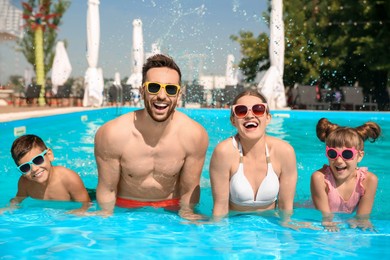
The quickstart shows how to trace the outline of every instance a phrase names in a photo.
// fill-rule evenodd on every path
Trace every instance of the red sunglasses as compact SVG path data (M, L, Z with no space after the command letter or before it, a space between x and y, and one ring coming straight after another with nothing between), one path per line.
M326 149L326 156L331 160L336 160L339 156L343 158L341 159L348 160L352 160L358 152L354 147L351 148L347 148L340 151L336 150L335 148L331 148L327 146Z
M238 104L232 106L232 111L235 116L240 119L241 118L245 118L249 112L250 110L252 113L252 114L258 117L259 117L263 116L266 111L267 105L264 103L259 103L261 104L256 104L251 107L251 108L245 105Z

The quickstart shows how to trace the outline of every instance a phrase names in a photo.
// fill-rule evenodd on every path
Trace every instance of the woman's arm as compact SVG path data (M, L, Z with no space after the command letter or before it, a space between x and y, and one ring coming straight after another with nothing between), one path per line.
M230 140L226 140L219 144L218 144L214 151L211 159L209 168L210 172L210 178L213 198L214 202L213 211L213 217L217 220L227 215L229 211L229 187L230 175L231 161L232 159L229 155L228 149L229 149L228 145L231 145Z

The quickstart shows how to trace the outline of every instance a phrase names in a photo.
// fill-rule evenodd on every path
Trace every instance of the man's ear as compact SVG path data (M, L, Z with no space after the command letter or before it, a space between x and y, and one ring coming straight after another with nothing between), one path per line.
M144 93L145 89L141 86L139 88L140 97L143 101L144 99Z

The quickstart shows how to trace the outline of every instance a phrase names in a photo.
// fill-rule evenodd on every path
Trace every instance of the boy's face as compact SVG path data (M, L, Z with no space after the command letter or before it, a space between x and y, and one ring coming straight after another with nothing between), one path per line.
M39 147L35 147L30 151L18 161L18 167L28 162L29 167L29 171L28 171L22 175L30 180L40 183L43 183L47 181L51 170L51 161L54 159L52 151L49 149L46 150L46 153L41 153L43 152ZM35 158L38 156L43 156L43 163L41 158ZM23 168L28 169L28 165L21 167ZM38 165L34 164L37 163Z

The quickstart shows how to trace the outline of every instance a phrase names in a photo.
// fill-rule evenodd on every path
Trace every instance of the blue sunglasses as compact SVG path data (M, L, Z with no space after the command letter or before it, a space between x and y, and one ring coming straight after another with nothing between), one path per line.
M41 153L28 162L22 164L17 167L18 169L23 175L28 173L30 172L32 168L31 165L33 164L37 166L38 166L44 163L45 160L44 157L46 155L47 151L47 149Z

